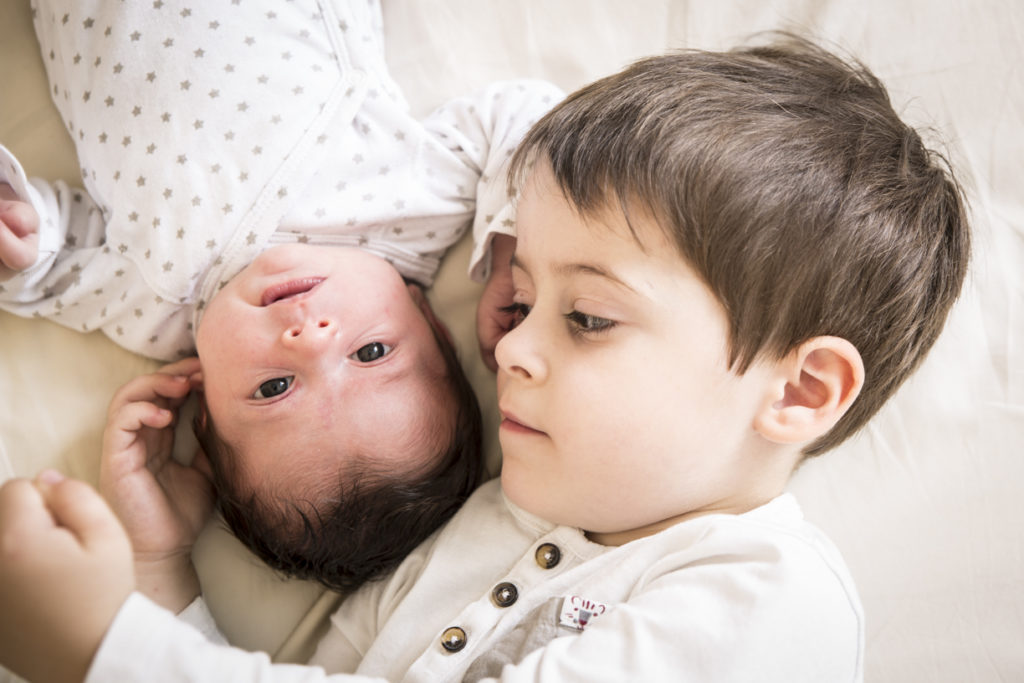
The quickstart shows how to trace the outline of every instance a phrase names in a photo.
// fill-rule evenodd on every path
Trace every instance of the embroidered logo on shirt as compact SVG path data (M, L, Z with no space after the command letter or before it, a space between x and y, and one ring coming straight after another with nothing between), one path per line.
M567 627L582 631L592 622L606 612L608 608L605 604L584 598L577 595L563 597L562 609L560 615L560 624Z

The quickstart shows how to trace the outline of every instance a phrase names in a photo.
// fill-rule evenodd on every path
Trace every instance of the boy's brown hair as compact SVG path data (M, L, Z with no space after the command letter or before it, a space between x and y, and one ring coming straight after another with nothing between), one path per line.
M642 60L571 95L532 128L513 159L512 190L522 185L531 164L539 157L548 160L567 200L585 215L617 203L629 220L631 204L651 214L725 308L730 323L729 362L741 373L759 356L780 359L813 336L830 335L845 338L859 350L865 366L865 384L860 396L832 430L803 449L806 455L818 455L845 440L876 412L922 360L940 332L963 283L969 255L969 230L962 192L943 157L926 148L918 134L895 114L883 84L862 65L844 60L796 36L780 33L772 44L723 52L685 51Z
M416 472L389 472L372 465L360 464L359 457L337 475L337 501L328 505L298 500L276 499L266 491L256 492L243 486L238 454L220 437L204 405L193 424L194 431L210 463L219 512L235 536L270 567L292 577L316 581L335 591L350 592L366 581L379 578L398 565L406 555L451 517L480 482L483 470L481 413L476 395L448 336L430 323L446 367L446 390L456 411L451 424L437 427L451 429L442 451L430 458L430 464Z

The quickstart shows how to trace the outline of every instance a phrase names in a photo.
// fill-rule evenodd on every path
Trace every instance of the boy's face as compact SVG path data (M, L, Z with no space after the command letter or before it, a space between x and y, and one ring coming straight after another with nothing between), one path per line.
M503 453L502 486L511 501L549 521L584 528L596 541L615 545L647 534L686 517L714 512L743 512L765 501L755 479L760 442L751 424L764 398L763 383L769 370L757 362L742 376L727 369L728 322L723 308L647 215L630 217L640 242L631 234L622 211L612 208L594 219L584 219L565 200L546 164L538 164L522 194L518 211L518 240L513 262L514 300L526 315L497 345L498 397L503 420L499 431Z
M395 268L381 258L356 249L286 245L266 250L222 289L208 305L197 334L197 347L202 365L205 401L219 433L238 452L243 479L254 487L267 486L285 497L315 499L317 491L334 492L348 459L359 453L379 463L384 470L397 472L427 464L424 454L435 452L445 438L454 417L446 392L437 390L445 374L444 360L425 315L430 310L419 288L407 286Z

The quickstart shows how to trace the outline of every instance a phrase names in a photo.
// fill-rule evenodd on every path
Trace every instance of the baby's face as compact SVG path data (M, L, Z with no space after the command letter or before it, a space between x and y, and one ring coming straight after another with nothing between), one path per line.
M385 470L399 472L427 464L425 454L433 452L449 432L452 409L442 390L445 364L425 314L429 307L419 288L407 286L395 268L381 258L357 249L286 245L266 250L222 289L209 304L197 332L197 350L201 360L206 404L221 436L238 452L243 480L257 488L268 487L288 498L316 499L317 490L337 491L337 475L357 453L381 463Z

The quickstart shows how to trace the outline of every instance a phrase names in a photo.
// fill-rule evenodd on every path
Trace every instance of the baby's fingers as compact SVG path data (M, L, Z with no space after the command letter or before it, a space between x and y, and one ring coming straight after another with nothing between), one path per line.
M145 427L160 429L167 427L173 422L174 415L173 411L145 401L139 401L123 405L112 415L109 425L116 430L126 432L136 432Z
M184 358L175 362L162 366L157 372L165 374L191 376L197 374L201 368L200 362L198 357L193 356Z
M0 200L0 263L15 271L25 270L34 263L38 255L38 216L33 208L27 203Z
M159 430L170 426L175 418L172 411L147 402L135 402L123 406L111 415L103 435L102 457L103 461L101 469L119 477L132 472L146 465L147 458L154 454L148 453L144 437L138 432L147 427Z
M111 401L107 419L113 419L114 414L127 404L143 401L151 402L166 399L174 402L185 398L189 393L191 386L188 375L176 375L159 372L135 377L118 390Z

